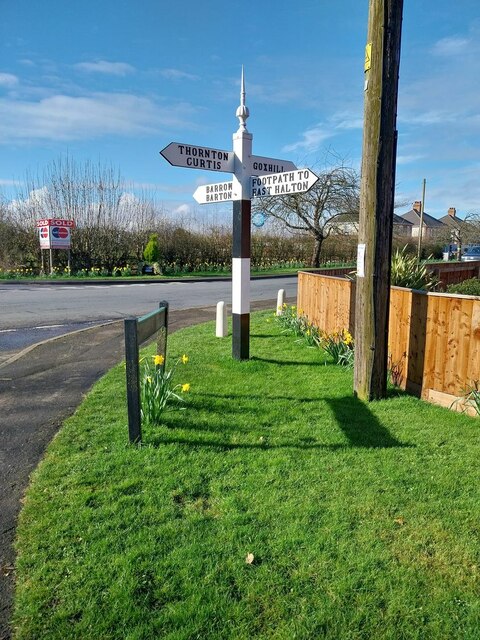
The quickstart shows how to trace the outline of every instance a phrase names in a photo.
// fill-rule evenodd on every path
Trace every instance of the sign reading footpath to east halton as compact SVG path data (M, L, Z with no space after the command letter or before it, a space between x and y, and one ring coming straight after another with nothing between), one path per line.
M233 173L234 169L234 153L231 151L225 151L217 149L180 143L172 142L163 149L160 153L171 165L180 167Z
M251 198L270 196L291 195L306 192L316 183L319 178L310 169L296 169L298 170L252 177L251 180Z
M232 283L232 356L238 360L249 359L250 296L251 226L251 197L279 196L287 194L303 193L312 187L319 178L309 169L298 169L292 161L252 155L252 134L247 130L246 121L250 114L245 102L245 88L244 75L242 66L240 105L235 112L239 122L239 128L233 136L233 151L228 151L182 143L171 142L159 153L173 166L222 172L233 174L232 179L224 182L199 186L193 194L194 199L201 204L221 203L231 200L233 204Z

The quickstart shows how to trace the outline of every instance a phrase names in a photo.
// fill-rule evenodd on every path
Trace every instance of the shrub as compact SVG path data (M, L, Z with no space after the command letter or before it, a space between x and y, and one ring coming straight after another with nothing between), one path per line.
M446 290L450 293L457 293L467 295L480 296L480 278L472 278L464 281L460 283L449 285Z
M405 287L420 290L433 290L438 283L436 276L428 271L425 261L417 262L416 256L407 254L407 245L402 250L396 249L392 256L391 271L391 285Z
M158 240L158 234L151 234L149 238L148 242L143 253L145 260L149 263L153 263L158 262L160 251Z

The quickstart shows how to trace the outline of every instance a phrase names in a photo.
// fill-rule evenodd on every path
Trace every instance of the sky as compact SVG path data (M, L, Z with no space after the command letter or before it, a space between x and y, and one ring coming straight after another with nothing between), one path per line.
M229 204L199 206L191 197L197 186L227 179L229 174L173 167L158 153L172 141L230 150L238 122L234 115L239 103L241 65L245 65L246 103L250 112L247 128L253 135L253 154L295 161L298 167L324 168L339 162L360 169L362 143L364 63L369 0L245 0L241 3L215 0L81 0L0 0L0 190L9 200L25 189L26 175L40 175L49 163L67 155L82 164L85 160L117 167L134 192L149 192L172 217L185 213L198 219L212 212L221 216L232 210ZM426 179L425 211L440 218L453 206L461 217L480 210L480 17L477 0L405 0L404 5L397 127L399 131L396 178L396 201L406 203L395 212L404 214L422 195L422 182Z

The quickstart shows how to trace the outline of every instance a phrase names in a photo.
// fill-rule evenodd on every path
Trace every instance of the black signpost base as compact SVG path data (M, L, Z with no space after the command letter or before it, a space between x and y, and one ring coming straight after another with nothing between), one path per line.
M232 354L234 359L241 360L249 360L249 343L250 321L250 313L244 314L232 314Z

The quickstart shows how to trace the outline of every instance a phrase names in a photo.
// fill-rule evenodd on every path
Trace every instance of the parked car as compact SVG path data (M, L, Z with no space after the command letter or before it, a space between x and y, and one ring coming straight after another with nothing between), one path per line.
M464 248L462 253L461 260L464 261L472 261L476 260L480 261L480 245L472 245Z

